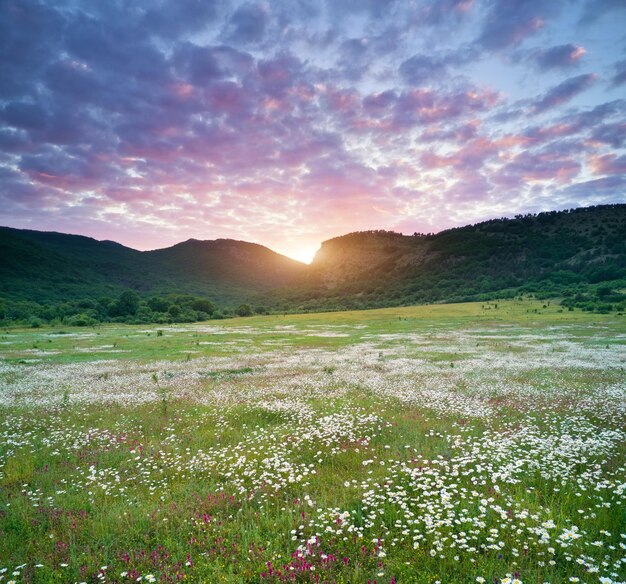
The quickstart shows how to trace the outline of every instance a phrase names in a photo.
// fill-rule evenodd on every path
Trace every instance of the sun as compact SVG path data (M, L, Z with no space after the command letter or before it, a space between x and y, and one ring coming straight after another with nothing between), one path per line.
M310 264L319 248L319 245L307 245L303 246L289 250L286 255L291 258L307 264Z

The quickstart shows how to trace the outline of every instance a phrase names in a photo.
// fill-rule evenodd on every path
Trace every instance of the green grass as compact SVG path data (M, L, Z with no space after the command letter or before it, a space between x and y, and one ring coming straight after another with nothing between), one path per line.
M319 581L324 582L470 582L519 577L522 582L599 582L601 576L618 582L625 531L623 479L625 469L624 430L626 320L616 315L589 315L525 300L493 303L426 306L337 313L257 317L179 326L103 326L95 329L11 330L0 335L0 563L5 582L120 582L143 581L240 582ZM576 539L560 538L573 525Z

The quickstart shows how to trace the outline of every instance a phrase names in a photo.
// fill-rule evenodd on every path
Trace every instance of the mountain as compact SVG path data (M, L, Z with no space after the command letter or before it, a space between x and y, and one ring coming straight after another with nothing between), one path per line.
M626 204L601 206L518 216L513 219L497 219L431 234L416 234L409 236L382 230L352 233L325 241L308 269L305 283L274 294L285 307L294 305L304 310L332 309L338 307L357 308L430 302L472 300L491 297L496 293L502 296L511 296L519 292L536 292L561 295L589 285L620 280L626 277Z
M81 298L96 298L102 296L116 296L126 289L133 289L145 295L152 294L184 293L207 297L221 304L241 302L252 294L288 284L303 273L305 265L257 244L227 239L208 241L189 240L165 249L141 252L110 241L100 241L87 237L50 232L43 232L2 227L0 231L0 297L14 300L25 299L45 303Z
M0 227L0 296L8 300L31 300L45 304L73 299L118 296L124 289L134 289L143 296L181 293L207 297L221 305L233 305L245 301L279 310L311 310L370 307L417 303L482 299L528 292L546 295L574 296L607 282L615 289L626 287L626 204L548 212L488 221L431 234L404 235L383 230L352 233L323 242L310 267L260 245L227 239L208 241L189 240L165 249L142 252L108 241L99 241L87 237Z

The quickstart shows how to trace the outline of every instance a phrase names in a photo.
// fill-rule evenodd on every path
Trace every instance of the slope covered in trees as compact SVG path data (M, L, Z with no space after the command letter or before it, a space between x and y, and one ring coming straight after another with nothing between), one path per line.
M120 294L127 289L136 290L140 295L192 294L208 298L219 303L230 303L242 301L252 293L286 284L301 274L305 268L304 264L281 255L261 245L226 239L207 241L189 240L165 249L142 252L108 241L100 241L82 236L14 229L3 227L0 231L0 297L11 300L27 300L45 303Z
M72 235L0 228L0 322L68 320L84 323L113 319L137 322L189 321L214 316L259 312L329 310L502 298L527 293L543 298L560 297L565 307L604 311L624 309L626 285L626 205L610 205L497 219L433 234L404 235L382 230L352 233L325 241L309 267L256 244L224 239L209 241L190 240L162 250L142 252L111 242Z
M387 231L356 232L324 242L307 272L306 282L298 287L281 291L280 300L285 307L298 306L301 310L370 307L448 301L478 300L497 297L510 297L520 293L532 293L544 296L579 297L578 304L584 301L585 293L594 303L596 287L621 290L626 283L626 205L610 205L515 217L511 219L498 219L432 234L416 234L409 236Z

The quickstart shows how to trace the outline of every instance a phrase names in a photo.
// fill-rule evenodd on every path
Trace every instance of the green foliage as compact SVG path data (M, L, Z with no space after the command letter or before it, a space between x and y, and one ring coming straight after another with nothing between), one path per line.
M626 295L618 290L606 285L601 286L594 290L589 289L585 292L579 292L566 298L562 301L562 305L572 310L576 308L585 311L605 314L613 311L622 312L626 309Z
M253 314L251 307L247 304L242 304L236 309L236 314L241 317L250 316Z
M623 311L623 303L618 291L626 289L626 205L610 205L497 219L442 232L407 236L391 231L368 231L349 234L324 243L316 261L308 268L257 245L225 240L206 242L191 240L160 251L139 252L114 243L77 236L0 228L0 323L61 322L95 323L100 322L155 323L186 322L256 314L350 310L441 302L482 301L531 294L540 299L564 298L568 309Z
M65 319L65 323L71 326L92 326L97 325L99 321L92 317L88 314L84 313L80 313L69 317Z
M164 298L175 292L189 294L206 302L231 303L244 303L250 294L284 285L300 275L305 265L280 255L260 245L231 240L202 241L190 240L165 249L143 252L131 249L110 241L97 241L88 237L0 227L0 296L14 301L27 300L46 305L77 299L97 299L101 297L119 297L124 291L133 290L143 297L150 296ZM129 296L129 304L121 306L121 316L133 315L134 303ZM192 310L213 313L209 304ZM153 312L167 312L167 308L151 306Z
M520 294L533 294L542 299L574 296L579 293L594 296L598 284L616 291L626 287L626 205L608 205L565 211L518 216L514 219L497 219L434 234L407 236L392 232L369 231L350 234L325 242L306 282L257 297L256 301L266 303L272 310L299 311L305 312L325 310L358 309L440 302L482 301L499 298L512 298ZM615 299L601 307L605 311L620 300Z
M186 322L193 322L223 317L213 302L207 299L190 295L170 295L166 297L152 297L147 300L142 299L134 290L123 291L117 299L102 297L96 300L90 299L80 299L52 304L40 304L35 302L23 301L0 300L0 324L9 325L24 325L36 328L44 325L62 322L70 326L94 326L104 322L123 322L131 324Z
M114 312L113 316L127 316L135 314L139 308L140 298L136 291L128 290L121 294L117 302L114 306L113 312Z
M216 306L211 301L207 299L198 298L193 300L190 304L190 308L196 311L206 313L210 315L216 310Z

